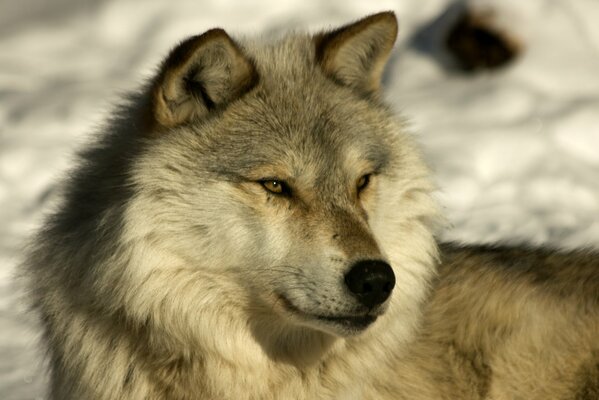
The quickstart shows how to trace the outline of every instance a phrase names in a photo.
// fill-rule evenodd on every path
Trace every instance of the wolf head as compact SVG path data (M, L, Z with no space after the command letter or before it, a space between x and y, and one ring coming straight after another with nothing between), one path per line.
M203 299L195 312L201 315L205 310L230 315L227 307L237 308L251 327L275 335L296 330L321 332L336 337L355 336L371 325L412 328L434 266L435 248L432 231L437 210L431 198L428 172L410 138L403 133L403 126L381 100L381 78L397 34L397 20L392 12L374 15L336 30L314 35L294 34L274 42L236 41L219 28L184 41L170 53L150 87L146 147L132 168L136 196L127 210L124 240L144 244L142 260L129 272L131 281L142 281L157 271L190 271Z

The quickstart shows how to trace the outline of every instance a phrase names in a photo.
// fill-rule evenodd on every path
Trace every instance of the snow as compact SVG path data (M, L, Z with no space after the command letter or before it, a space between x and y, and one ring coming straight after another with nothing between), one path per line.
M0 0L0 219L0 356L0 398L6 400L43 399L44 378L41 354L36 351L35 340L39 332L34 317L25 312L20 290L12 278L21 257L24 238L36 227L52 199L56 182L70 164L72 151L81 145L110 110L110 104L150 75L165 52L180 39L218 25L240 34L276 34L289 29L315 29L334 26L376 11L394 9L400 19L400 37L385 79L387 100L407 117L435 172L440 198L451 224L444 238L476 242L504 240L554 244L566 247L599 246L599 24L599 3L594 0L466 0L475 10L491 10L496 27L513 35L524 45L524 54L512 65L498 72L463 75L443 69L435 39L444 28L443 20L436 24L425 46L416 46L417 32L440 17L450 4L449 0L353 1L280 0L246 1L168 1L102 0L98 1L56 0Z

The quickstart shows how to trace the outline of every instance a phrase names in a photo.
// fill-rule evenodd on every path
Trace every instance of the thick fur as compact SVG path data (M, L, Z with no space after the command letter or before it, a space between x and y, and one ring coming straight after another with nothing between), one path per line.
M434 236L441 222L428 172L412 139L381 99L379 88L383 68L398 29L393 13L382 13L330 32L315 35L293 34L275 42L235 41L220 29L186 40L167 57L156 77L117 112L95 145L83 152L60 204L35 239L25 269L33 303L44 324L51 374L51 400L97 399L237 399L597 399L599 391L599 261L596 253L442 245L440 253ZM372 309L363 309L345 287L343 276L355 261L381 258L392 266L397 282L389 301ZM366 329L325 319L366 314L378 318ZM365 174L371 178L363 189L355 186ZM275 193L282 181L288 191Z

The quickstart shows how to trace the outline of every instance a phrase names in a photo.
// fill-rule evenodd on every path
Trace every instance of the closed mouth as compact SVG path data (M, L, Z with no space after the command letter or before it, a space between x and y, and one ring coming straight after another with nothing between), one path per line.
M354 330L362 330L366 328L374 322L375 322L378 316L370 314L352 315L337 315L333 316L329 315L322 315L306 313L297 307L288 299L286 297L279 294L278 296L287 310L304 318L315 320L344 327L344 328Z
M343 326L348 328L362 330L360 329L364 329L374 322L377 318L377 316L366 314L367 315L355 316L326 316L314 315L313 317L318 320Z

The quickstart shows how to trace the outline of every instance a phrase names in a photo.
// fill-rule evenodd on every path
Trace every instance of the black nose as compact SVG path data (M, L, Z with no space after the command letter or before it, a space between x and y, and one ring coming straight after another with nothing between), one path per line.
M395 285L395 276L390 265L383 261L377 260L364 260L355 263L345 276L345 282L348 288L362 304L370 308L383 303L390 295Z

